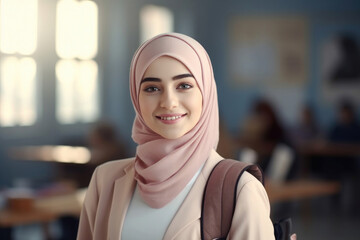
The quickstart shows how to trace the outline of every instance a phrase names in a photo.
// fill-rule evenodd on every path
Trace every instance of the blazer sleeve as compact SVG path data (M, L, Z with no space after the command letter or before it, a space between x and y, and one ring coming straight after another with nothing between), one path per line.
M99 196L97 184L97 178L98 168L96 168L93 174L88 188L86 194L82 208L79 224L78 232L77 236L77 240L92 240L94 231L95 219L97 208Z
M270 218L270 206L267 194L262 184L254 177L249 173L245 172L238 183L236 206L228 239L245 240L249 239L256 240L275 240L274 231L272 222Z

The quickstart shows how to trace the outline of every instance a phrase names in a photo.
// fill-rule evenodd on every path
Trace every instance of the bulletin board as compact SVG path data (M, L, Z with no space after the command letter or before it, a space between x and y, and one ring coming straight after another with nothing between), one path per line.
M228 66L229 78L231 82L237 85L281 85L302 85L308 78L308 40L309 36L308 29L308 24L305 17L293 16L247 16L243 17L233 17L229 22Z

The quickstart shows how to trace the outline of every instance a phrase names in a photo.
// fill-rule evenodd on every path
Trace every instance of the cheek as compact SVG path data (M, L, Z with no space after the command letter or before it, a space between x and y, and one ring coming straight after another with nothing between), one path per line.
M199 91L190 98L188 98L189 108L191 108L192 113L194 116L195 117L196 115L197 121L200 117L202 112L202 96L200 91Z
M143 97L140 93L139 100L140 114L145 121L149 118L149 112L151 112L151 105L150 103L151 101L145 97Z

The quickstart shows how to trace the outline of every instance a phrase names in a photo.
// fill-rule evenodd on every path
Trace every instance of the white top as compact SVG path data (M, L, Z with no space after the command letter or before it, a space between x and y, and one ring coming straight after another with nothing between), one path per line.
M122 240L159 240L163 239L163 237L171 221L192 187L202 168L200 168L183 190L178 194L178 196L169 203L163 207L158 209L152 208L147 205L143 200L140 195L139 190L137 185L126 215L122 231L120 235Z

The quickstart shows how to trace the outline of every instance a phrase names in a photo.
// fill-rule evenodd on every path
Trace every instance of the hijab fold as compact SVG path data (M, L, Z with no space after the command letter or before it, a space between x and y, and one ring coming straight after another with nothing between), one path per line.
M176 33L168 33L159 35L147 41L139 47L133 58L130 69L130 91L132 100L136 113L132 131L132 138L138 145L136 150L135 169L135 178L138 184L140 193L144 201L152 208L160 208L164 206L176 197L183 189L207 159L212 149L216 149L219 136L219 124L217 94L216 87L211 62L204 48L195 40L187 36ZM140 84L147 67L155 60L162 56L169 56L179 61L186 66L193 75L201 91L203 100L202 112L199 121L194 128L180 138L174 139L166 139L151 130L145 123L141 115L138 97L139 99Z

